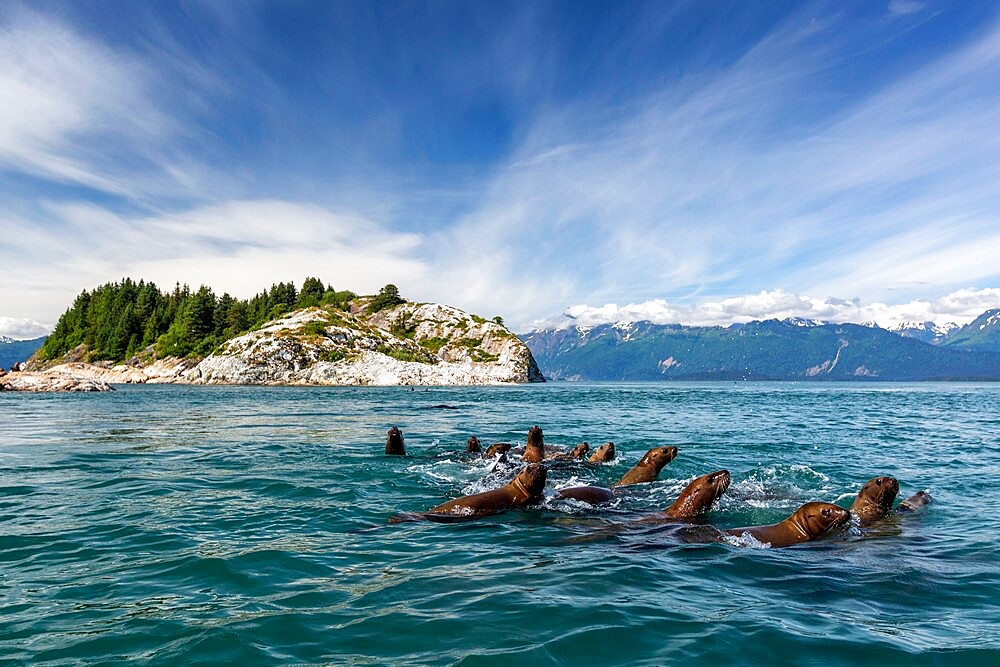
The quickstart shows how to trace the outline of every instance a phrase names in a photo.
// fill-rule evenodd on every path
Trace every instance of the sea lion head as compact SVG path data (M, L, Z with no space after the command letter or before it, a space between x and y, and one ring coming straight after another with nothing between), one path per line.
M481 453L482 451L480 442L476 436L471 436L468 440L466 449L467 453Z
M501 443L494 443L488 447L483 455L483 458L492 458L506 454L512 447L511 443L499 442Z
M789 517L789 521L810 539L815 539L844 526L850 521L851 513L847 510L832 503L820 502L808 502L801 506Z
M575 447L570 451L569 455L574 458L583 458L589 451L589 445L587 442L583 442Z
M915 512L933 502L931 495L926 490L922 490L902 501L897 509L901 512Z
M520 493L526 494L529 498L541 499L546 482L547 470L544 465L536 463L531 463L521 470L510 484Z
M724 493L728 489L731 479L730 473L726 470L720 470L699 477L692 481L681 493L677 500L668 508L667 513L671 516L679 517L684 516L696 516L707 512Z
M615 457L615 444L609 441L598 447L588 460L592 463L602 463L612 461Z
M386 455L405 455L405 451L403 435L399 428L394 426L387 431L387 436L385 452Z
M675 459L678 453L678 448L674 446L662 446L650 449L642 458L637 465L642 466L649 466L653 467L658 471Z
M541 428L537 426L533 426L528 431L526 447L523 454L521 460L526 462L533 463L541 462L544 458L544 452L543 433Z
M890 476L880 476L870 480L864 485L851 506L850 511L858 516L863 524L869 523L880 519L890 512L899 490L899 481Z

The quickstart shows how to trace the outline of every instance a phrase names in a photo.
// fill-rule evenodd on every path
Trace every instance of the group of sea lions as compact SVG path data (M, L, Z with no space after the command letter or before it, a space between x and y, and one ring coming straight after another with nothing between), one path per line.
M495 443L484 451L476 436L468 438L466 453L496 460L498 464L510 465L508 454L520 454L521 467L507 484L499 488L450 500L424 512L398 515L389 519L390 524L424 519L441 522L459 522L535 505L542 501L549 468L567 462L605 463L615 458L614 442L602 444L588 459L589 445L583 442L568 453L545 447L541 428L534 425L528 432L526 446L521 450L508 443ZM894 501L899 492L899 481L889 475L872 478L863 486L848 510L832 503L814 501L805 503L784 520L776 524L719 529L709 525L710 531L701 541L721 541L726 536L751 540L773 547L781 547L819 539L845 528L854 516L861 527L871 526L893 512ZM719 470L698 477L689 483L669 507L635 522L640 524L696 521L710 511L730 486L731 476L727 470ZM579 486L559 489L554 497L557 501L570 499L596 505L611 501L620 488L657 480L662 469L677 457L679 448L672 446L653 447L610 488L595 486ZM896 511L902 513L917 511L931 502L931 496L925 491L920 491L901 502ZM386 455L406 455L403 434L396 426L387 431Z

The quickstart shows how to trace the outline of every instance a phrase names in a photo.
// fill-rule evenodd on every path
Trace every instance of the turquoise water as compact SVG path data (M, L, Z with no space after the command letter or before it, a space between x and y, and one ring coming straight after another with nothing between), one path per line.
M707 659L722 663L797 664L997 664L1000 659L1000 385L920 384L692 384L562 384L493 388L285 388L126 386L111 394L0 394L0 662L18 664L435 664L672 664ZM551 470L546 494L574 482L610 484L653 445L675 444L681 451L656 482L636 487L603 511L549 500L541 507L463 524L414 523L386 526L395 512L424 510L447 499L503 483L488 467L445 452L463 449L467 437L522 442L531 424L543 426L547 445L616 442L619 456L612 464ZM734 482L710 520L722 527L777 522L807 499L847 504L866 479L881 473L899 478L903 496L928 488L937 501L921 515L783 550L681 542L671 530L630 531L592 541L602 527L666 507L692 477L726 467ZM383 457L385 431L393 424L405 431L408 458ZM429 409L443 402L458 410Z

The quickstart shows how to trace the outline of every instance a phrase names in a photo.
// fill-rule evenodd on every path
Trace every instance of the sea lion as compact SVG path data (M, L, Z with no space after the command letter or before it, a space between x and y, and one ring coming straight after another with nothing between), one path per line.
M899 491L899 481L890 476L880 476L870 480L863 486L850 508L851 513L859 518L861 526L868 526L883 518L891 511L896 497Z
M476 436L471 436L467 442L466 453L481 453L482 451L480 442Z
M901 502L897 508L897 512L902 513L910 513L917 512L933 502L931 495L924 490L910 496Z
M387 436L385 452L386 455L396 455L405 456L406 452L405 451L403 434L398 428L394 426L387 432Z
M615 482L612 486L625 486L645 482L655 481L663 467L677 457L678 449L674 446L663 446L650 449L633 468L628 471L619 481Z
M724 530L725 534L738 537L748 534L760 542L770 544L771 547L781 547L818 539L846 525L850 521L851 513L847 510L831 503L821 502L807 502L786 519L776 524L744 527Z
M615 444L609 441L598 447L590 457L588 460L589 463L605 463L615 459Z
M589 449L589 444L585 442L575 446L570 452L552 455L545 458L545 462L573 462L577 461L585 456Z
M611 489L595 486L578 486L576 487L570 487L558 490L554 496L554 499L559 500L571 499L584 502L593 505L601 504L610 501L615 496Z
M415 518L424 518L432 521L447 522L465 521L535 504L541 501L546 480L546 468L539 464L530 464L519 472L515 478L503 487L489 491L460 497L437 506L419 515L406 515L390 518L389 523L395 523L411 520Z
M539 463L543 461L545 456L542 429L536 425L529 429L527 437L527 444L520 460L530 463Z
M500 443L495 443L489 446L483 454L483 458L493 458L499 456L504 456L512 447L511 443L499 442Z
M673 504L663 512L668 516L674 518L685 518L698 516L709 511L715 503L729 487L731 479L730 474L727 470L721 470L698 477L687 485Z

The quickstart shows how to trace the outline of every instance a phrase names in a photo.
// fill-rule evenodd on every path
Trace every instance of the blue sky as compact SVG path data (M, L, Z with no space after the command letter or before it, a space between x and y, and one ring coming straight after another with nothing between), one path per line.
M246 297L275 282L316 275L338 288L370 293L391 281L410 299L445 302L488 316L500 314L517 330L545 323L645 319L720 324L775 315L892 324L902 320L967 321L1000 300L1000 11L995 2L882 2L477 2L91 2L0 4L0 334L24 337L45 332L81 289L130 275L168 287L178 280Z

